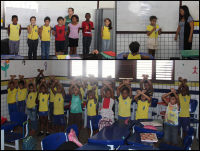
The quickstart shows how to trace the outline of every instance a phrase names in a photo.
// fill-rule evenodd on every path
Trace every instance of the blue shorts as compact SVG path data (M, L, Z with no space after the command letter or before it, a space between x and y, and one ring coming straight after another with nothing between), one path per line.
M54 115L54 119L53 124L56 125L66 125L65 121L64 114L60 115Z
M179 117L179 123L178 127L179 131L182 126L183 131L183 133L187 133L189 129L190 125L190 117Z
M39 116L48 116L48 111L40 112L39 110Z
M129 118L130 121L131 119L131 117L126 117L122 117L118 115L118 119L120 119L127 120L125 119Z
M14 104L8 104L9 115L11 115L11 113L16 112L18 112L16 103Z
M26 113L25 112L26 104L25 100L21 101L18 101L18 112Z
M91 119L95 116L87 116L87 128L90 129L90 120L93 120Z

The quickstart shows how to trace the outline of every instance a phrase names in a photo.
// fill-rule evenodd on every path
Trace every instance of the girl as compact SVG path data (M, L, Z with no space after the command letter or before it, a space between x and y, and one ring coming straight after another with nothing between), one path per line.
M178 144L178 113L180 105L179 99L177 93L176 95L176 91L172 88L171 87L171 92L168 93L163 95L162 98L167 105L168 103L168 105L165 116L164 129L164 136L163 140L168 144L171 142L172 145ZM169 96L170 101L169 101L165 98L167 97Z
M132 90L130 85L128 84L130 84L130 80L123 80L123 83L119 86L117 88L117 94L119 102L118 115L118 119L125 119L129 118L130 120L131 113L130 109L132 100Z
M151 103L151 100L147 91L148 90L141 90L143 91L137 90L137 95L134 96L134 99L137 103L138 104L136 114L136 120L139 119L148 119L148 110Z
M68 27L69 37L69 43L70 51L70 55L75 54L76 54L76 48L78 47L78 43L79 35L80 27L81 27L79 23L78 25L79 19L80 18L76 15L73 15L71 19L72 23L69 23Z
M26 103L25 101L27 96L27 84L25 80L23 75L19 75L19 78L16 83L18 88L18 112L20 112L25 113Z
M194 26L194 21L191 15L190 14L188 7L184 5L180 7L180 20L179 24L175 38L175 41L177 41L177 39L178 33L180 36L180 50L191 50L192 46L192 41Z
M95 90L93 87L93 89L88 91L87 94L88 94L87 107L87 125L89 137L91 132L90 127L90 119L91 121L93 117L97 115L98 115L98 104L97 100L95 96Z
M69 92L72 97L71 104L70 112L69 117L69 126L75 124L77 125L79 130L79 135L80 133L81 126L82 114L82 109L81 105L82 101L82 97L79 86L77 85L74 84L76 83L71 82L71 85L69 89Z
M103 48L101 49L104 51L108 51L110 44L111 35L110 32L112 29L112 23L110 19L108 18L107 17L104 21L105 27L104 25L101 29L101 35L103 47L102 45Z
M45 120L47 130L46 135L47 136L49 135L49 131L48 118L48 100L49 98L48 87L47 87L45 79L43 79L40 84L39 87L39 94L38 98L40 103L39 104L39 112L40 126L41 130L37 136L40 136L44 134L43 130L44 128L44 122Z
M37 121L36 117L37 111L36 100L37 96L37 92L35 83L33 81L34 78L29 78L29 83L26 85L28 85L27 87L28 91L27 106L27 111L31 121L31 125L32 129L30 132L30 135L35 135L37 128Z
M90 81L89 79L89 82L91 83L87 83L86 79L84 82L87 88L87 90L92 90L93 87L95 87L95 96L97 99L97 103L98 101L98 82L96 78L95 79L94 75L89 74ZM88 101L88 96L87 99Z
M106 81L103 82L104 85L101 90L102 102L103 106L100 111L102 118L99 122L99 130L100 130L105 126L109 126L113 124L114 122L114 114L112 110L112 109L114 102L114 92L110 83ZM105 95L104 93L105 90Z
M64 126L66 125L64 115L64 105L65 91L63 87L57 79L56 79L54 83L52 84L51 89L54 95L54 110L53 108L54 119L53 124L54 124L56 129L56 133L60 132L59 131L59 124L61 128L61 132L64 132ZM57 91L54 90L55 84L57 84Z
M154 57L155 57L155 50L159 49L158 47L158 43L157 39L158 37L158 33L160 36L161 32L161 27L160 29L158 25L156 25L157 17L155 16L151 16L150 18L150 22L151 24L147 26L147 36L149 36L147 43L147 47L149 50L149 52L148 53Z

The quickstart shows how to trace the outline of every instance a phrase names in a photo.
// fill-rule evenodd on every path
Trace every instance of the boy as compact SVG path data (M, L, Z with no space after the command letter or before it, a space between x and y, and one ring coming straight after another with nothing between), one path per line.
M39 35L41 40L41 59L49 59L49 54L50 42L51 38L50 40L51 34L51 26L49 25L51 20L49 17L45 17L44 22L45 24L42 26L41 26Z
M178 130L179 128L179 131L182 126L184 136L183 136L185 139L185 135L186 136L190 126L190 117L189 106L191 105L189 105L191 97L191 95L189 91L189 87L184 83L187 82L187 79L182 79L182 77L179 77L178 79L181 83L178 89L178 94L180 102L180 106L181 108L179 116L179 125Z
M132 99L132 90L130 85L128 84L130 84L130 80L123 80L123 83L119 86L117 88L117 94L119 102L118 115L118 119L125 119L129 118L130 121L131 118L131 110L130 110ZM121 90L121 94L120 92Z
M148 78L150 76L143 74L142 76L143 78L140 82L140 86L141 90L144 89L146 90L149 95L149 96L152 101L153 91L153 86L151 82ZM144 82L144 86L143 88L143 84Z
M11 55L18 55L19 49L20 40L21 30L21 25L17 23L18 21L18 16L14 15L13 14L11 22L12 21L13 23L8 25L8 29L9 43L9 50Z
M27 84L25 80L23 75L19 75L19 79L17 80L16 84L18 88L18 112L20 112L25 113L26 103L25 101L27 97Z
M32 53L33 55L33 59L36 60L37 58L37 51L38 43L39 27L35 24L36 22L36 17L34 16L33 15L30 19L31 25L28 25L27 29L28 31L28 48L29 46L28 57L30 61L32 58Z
M92 39L92 28L94 28L93 22L90 21L91 16L90 13L86 13L85 15L86 21L84 21L82 22L82 26L83 30L82 28L83 38L83 55L88 54L89 54L89 51Z
M65 38L67 34L67 29L65 25L64 24L64 18L62 17L58 17L57 19L58 25L55 26L53 30L53 36L55 36L56 53L56 57L59 53L60 51L60 55L63 55L65 42Z
M139 43L135 41L136 42L132 42L129 46L129 48L132 53L126 54L123 55L124 58L131 59L150 59L150 56L147 56L138 54L140 45Z
M8 87L7 92L8 90L7 101L8 105L9 115L11 115L11 113L16 112L18 112L16 102L16 97L17 91L16 86L16 82L14 78L17 76L15 75L10 75L11 78L8 83Z
M137 95L134 96L134 99L137 103L138 104L136 114L136 120L141 119L148 119L148 111L151 101L150 97L148 96L148 92L145 90L139 91L141 90L137 90ZM139 97L139 101L138 99Z
M168 104L168 105L165 116L164 129L164 136L163 138L164 142L165 142L170 145L170 141L173 146L178 143L178 113L180 105L178 96L173 88L171 88L171 92L168 93L163 95L162 98L165 103ZM169 96L170 101L169 101L165 98L167 97Z

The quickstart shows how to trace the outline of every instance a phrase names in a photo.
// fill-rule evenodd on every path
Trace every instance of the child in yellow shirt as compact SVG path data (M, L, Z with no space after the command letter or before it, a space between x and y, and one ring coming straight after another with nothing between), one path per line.
M45 120L47 130L46 132L46 136L50 135L49 132L48 116L48 102L49 96L48 87L47 87L45 79L43 79L40 84L39 87L39 94L38 98L40 103L39 104L39 112L40 126L41 130L37 136L40 136L44 134L44 122Z
M134 96L134 99L137 103L138 104L136 114L136 120L141 119L148 119L148 110L151 103L151 100L147 91L148 90L141 90L143 91L137 90L137 95Z
M132 99L132 90L130 84L130 80L123 80L123 83L119 86L117 88L117 94L119 102L118 115L118 119L127 119L127 118L131 119L131 108L130 110Z
M108 51L109 49L111 36L112 24L111 20L108 18L107 17L104 21L105 27L104 25L101 29L102 45L103 43L102 47L103 51Z
M16 112L18 112L16 102L16 95L18 90L16 88L16 82L14 78L17 76L15 75L10 75L11 78L8 83L8 87L7 92L8 90L7 101L8 105L9 115L11 115L11 113Z
M36 119L37 112L37 108L36 103L37 93L36 86L33 80L35 79L33 78L29 78L29 83L26 85L28 85L27 87L28 91L27 106L28 115L29 115L31 122L31 126L32 130L30 131L30 135L35 135L37 128L37 117Z

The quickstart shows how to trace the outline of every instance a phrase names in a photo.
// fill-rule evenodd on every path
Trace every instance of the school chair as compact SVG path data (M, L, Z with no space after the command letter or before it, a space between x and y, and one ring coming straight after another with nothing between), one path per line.
M160 144L159 147L160 150L191 150L192 141L192 137L188 135L184 138L183 147L184 148L180 147L174 146L163 143Z
M26 133L24 137L23 134L12 132L14 131L8 132L6 132L4 136L5 136L5 142L15 142L15 145L6 144L4 145L12 148L15 148L15 150L19 150L19 140L22 139L26 138L28 134L28 124L26 124ZM28 118L27 114L19 112L15 112L11 113L10 117L10 121L14 122L18 122L18 125L23 127L23 123L27 121L28 121Z
M44 150L56 150L62 143L66 142L66 137L65 133L61 132L59 133L52 134L44 138L41 142L41 149Z
M152 106L150 106L153 119L155 119L155 116L158 114L152 110L154 109L152 108L157 108L158 99L156 98L152 98L151 105Z
M78 132L78 126L75 124L72 125L67 127L66 131L66 135L67 141L69 141L68 134L69 134L71 129L73 129L75 132L78 139L79 130Z
M69 118L70 104L70 103L69 102L71 101L71 95L65 95L64 102L65 103L69 103L68 105L65 105L64 108L64 114L66 115L67 119L67 125L68 123Z
M193 127L190 127L187 133L187 135L191 136L192 138L192 140L194 140L194 136L195 132Z
M162 112L158 113L159 111L159 106L163 106L167 107L167 105L164 101L162 102L158 102L157 105L157 116L161 116L162 119L164 119L166 111L166 109L165 107L165 111L160 111ZM165 98L168 100L166 101L169 101L169 97Z
M134 97L136 95L132 95L131 109L131 120L135 120L135 113L136 109L135 108L136 104L136 100L135 102Z
M97 115L93 117L91 121L90 119L90 126L91 132L90 137L92 137L94 131L99 129L98 124L100 120L102 117L101 115Z

